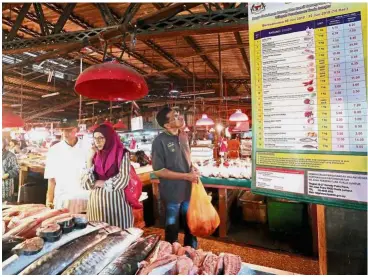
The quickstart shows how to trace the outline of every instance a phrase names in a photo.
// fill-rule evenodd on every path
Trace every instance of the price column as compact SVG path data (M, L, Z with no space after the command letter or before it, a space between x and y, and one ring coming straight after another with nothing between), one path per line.
M264 121L263 98L263 86L262 63L262 47L261 32L255 32L254 42L255 56L254 55L255 71L255 85L256 83L255 89L256 99L257 119L256 117L257 123L256 138L257 148L264 148Z
M328 50L330 74L329 80L331 91L330 99L331 105L331 119L332 141L332 151L349 151L348 113L347 110L346 81L346 74L345 45L343 25L344 21L342 16L337 16L335 17L331 17L327 19Z
M350 140L350 151L355 152L367 152L367 94L366 73L364 65L364 57L362 33L362 26L360 13L353 13L345 16L343 26L344 30L346 65L347 84L348 106L348 112Z
M330 107L329 76L328 67L328 45L326 23L326 19L316 20L315 38L316 60L317 94L317 107L318 129L318 150L331 150L331 124L330 120L331 116Z

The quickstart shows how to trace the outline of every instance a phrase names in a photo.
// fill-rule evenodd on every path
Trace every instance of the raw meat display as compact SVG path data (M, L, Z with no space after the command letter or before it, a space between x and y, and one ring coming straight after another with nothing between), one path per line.
M224 253L224 274L227 275L237 275L239 272L241 268L241 258L238 256L226 253L225 255Z
M177 250L176 254L166 254L163 256L151 255L146 261L142 262L142 266L138 273L140 275L156 274L159 275L163 274L178 275L224 275L236 275L240 272L241 266L241 258L235 255L224 253L222 253L218 256L210 252L205 252L201 249L195 250L189 246L182 247L179 243L175 242L173 245L173 249ZM156 253L160 247L159 243L154 252Z

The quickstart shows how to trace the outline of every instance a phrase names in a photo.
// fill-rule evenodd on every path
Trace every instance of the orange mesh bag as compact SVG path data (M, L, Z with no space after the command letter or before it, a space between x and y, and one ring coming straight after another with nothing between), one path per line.
M220 223L220 219L216 210L213 206L211 202L211 197L207 195L200 179L198 184L193 183L191 193L191 197L187 214L187 220L188 226L192 234L196 236L210 236L216 229Z

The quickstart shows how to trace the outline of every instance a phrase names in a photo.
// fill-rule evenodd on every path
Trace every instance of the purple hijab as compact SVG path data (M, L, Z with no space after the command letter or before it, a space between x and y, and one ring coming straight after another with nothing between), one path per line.
M95 129L94 133L98 132L102 134L106 139L104 147L102 150L97 152L94 158L95 172L98 180L106 180L118 174L124 152L124 147L120 140L118 135L111 126L105 125L107 124L103 124Z

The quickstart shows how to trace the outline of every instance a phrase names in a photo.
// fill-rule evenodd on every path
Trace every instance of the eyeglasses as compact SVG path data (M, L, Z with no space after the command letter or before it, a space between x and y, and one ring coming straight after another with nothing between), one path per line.
M106 140L105 139L105 137L94 137L93 139L98 142Z

